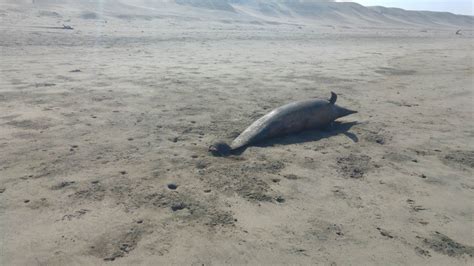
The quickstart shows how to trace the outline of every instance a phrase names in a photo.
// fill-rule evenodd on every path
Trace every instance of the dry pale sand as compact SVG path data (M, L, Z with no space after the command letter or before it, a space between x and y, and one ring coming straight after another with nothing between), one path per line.
M473 38L467 34L459 36L451 30L349 28L333 26L312 27L287 24L266 24L186 21L169 18L156 20L110 19L105 22L83 18L72 21L75 30L31 27L55 24L58 19L51 13L36 16L20 13L29 11L4 9L0 34L0 71L0 265L172 265L220 265L225 264L290 265L472 265L474 253L473 213L474 209ZM262 143L259 147L249 147L242 154L225 158L211 157L207 151L208 145L217 139L231 140L257 118L271 109L292 101L317 97L328 98L330 90L339 93L338 104L360 112L342 119L333 130L307 132ZM178 189L168 189L172 182Z

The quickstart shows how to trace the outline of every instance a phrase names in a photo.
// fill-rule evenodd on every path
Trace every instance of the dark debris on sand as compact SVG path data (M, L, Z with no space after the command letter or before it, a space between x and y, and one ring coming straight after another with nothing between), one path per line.
M423 241L424 244L433 250L440 253L453 257L459 257L464 255L468 255L470 257L474 257L474 247L461 244L457 242L445 235L439 232L434 232L430 238L425 238Z

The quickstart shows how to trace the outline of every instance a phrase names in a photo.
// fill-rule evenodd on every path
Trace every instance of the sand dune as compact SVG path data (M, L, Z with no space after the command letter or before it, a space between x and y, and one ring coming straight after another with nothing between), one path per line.
M355 27L369 26L382 27L410 26L415 27L445 27L472 28L474 24L474 18L470 16L457 15L445 12L411 11L395 8L373 7L365 7L359 4L347 2L317 1L251 0L176 0L172 1L160 0L156 1L146 0L94 1L81 0L77 1L67 0L4 1L3 4L27 6L37 8L43 8L68 11L75 10L98 11L106 15L121 16L150 16L159 15L167 11L182 17L193 17L209 19L236 18L248 20L264 20L286 22L292 22L316 24L349 25ZM82 14L83 18L99 18L90 12L88 16Z
M474 249L473 220L474 198L473 85L474 67L472 17L444 13L420 12L319 1L185 1L123 0L119 1L53 0L0 0L0 265L374 265L473 265ZM298 100L330 97L330 91L338 92L338 105L359 111L324 130L315 130L267 141L229 157L214 157L208 151L209 145L217 140L231 141L251 123L274 108Z

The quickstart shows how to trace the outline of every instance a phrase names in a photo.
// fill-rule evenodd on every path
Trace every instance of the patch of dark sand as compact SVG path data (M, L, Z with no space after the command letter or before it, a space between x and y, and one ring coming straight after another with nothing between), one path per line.
M39 120L32 121L34 120L15 120L5 123L8 125L18 128L23 129L40 130L44 130L49 128L50 126L51 125L47 122L43 120L39 119Z
M75 201L79 200L94 201L99 201L103 200L107 191L103 184L97 183L91 183L88 187L77 190L77 191L70 195L67 196L71 198Z
M179 193L175 191L167 191L160 193L153 193L145 195L137 202L136 201L137 206L168 208L172 211L180 215L178 218L184 221L201 223L208 226L217 226L234 225L234 219L233 214L229 211L225 211L218 208L214 203L214 201L200 200L198 199L198 195L190 195L190 193L182 192Z
M382 145L386 144L386 143L388 139L386 135L385 137L385 134L379 132L379 133L372 132L368 132L363 135L364 140L368 141L369 142L376 143Z
M465 255L472 257L474 256L474 247L461 244L457 242L445 235L439 232L434 232L430 238L424 238L423 243L431 249L437 252L453 257L459 257Z
M141 226L135 225L126 229L119 229L108 232L98 237L92 246L89 247L89 254L102 259L106 261L113 261L117 259L125 256L129 253L135 249L138 243L146 232L146 230Z
M441 159L446 165L453 166L464 166L472 168L474 168L474 151L468 151L459 150L455 151L452 151L448 153L441 157Z
M256 162L240 161L231 161L211 167L199 171L200 179L208 183L209 186L228 194L236 193L240 196L250 201L272 201L278 197L269 184L274 178L278 178L278 174L285 166L281 161L275 161L264 160Z
M64 181L62 182L61 182L51 187L52 190L59 190L70 186L76 183L74 182L76 181Z
M417 73L415 70L398 69L389 67L380 67L379 69L375 71L375 72L379 74L396 76L409 75L413 75Z
M337 160L337 164L339 168L338 170L342 175L346 177L357 178L362 178L367 171L369 170L369 166L371 159L369 156L361 154L362 155L353 154L343 157L339 157Z
M316 219L312 219L308 221L309 227L305 234L309 238L315 238L319 241L338 240L344 238L344 232L342 224L337 224L322 220Z

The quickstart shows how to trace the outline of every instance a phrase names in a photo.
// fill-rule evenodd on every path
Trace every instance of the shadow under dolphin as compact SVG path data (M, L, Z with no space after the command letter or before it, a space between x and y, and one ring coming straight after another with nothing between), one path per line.
M346 136L354 142L357 143L359 139L356 134L348 131L354 126L359 124L361 124L355 121L353 122L343 122L335 121L329 126L322 129L315 129L303 131L299 133L274 138L263 141L252 145L248 145L235 150L230 151L230 155L241 155L247 148L252 146L257 147L269 147L283 145L288 145L304 143L310 142L317 141L335 136L342 134Z

